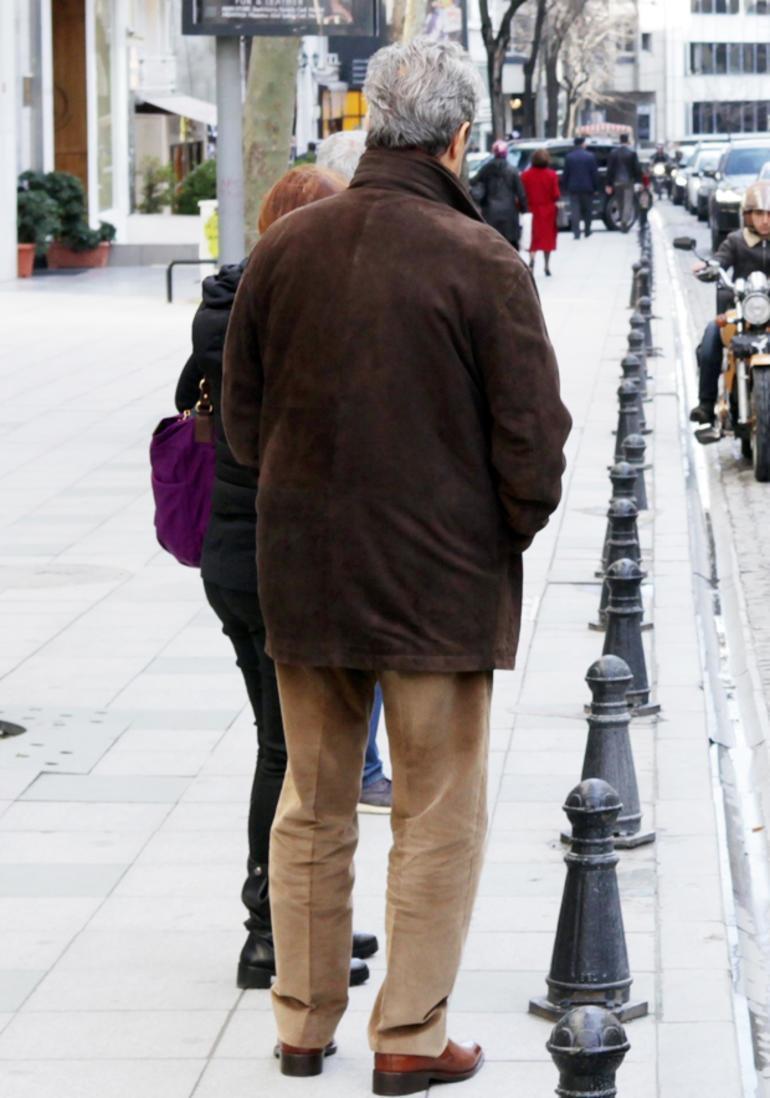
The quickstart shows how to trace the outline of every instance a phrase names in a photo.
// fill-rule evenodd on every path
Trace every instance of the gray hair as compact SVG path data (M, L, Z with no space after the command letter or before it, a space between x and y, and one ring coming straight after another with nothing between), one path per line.
M395 44L381 49L370 58L364 91L369 107L369 127L366 147L419 148L434 156L439 156L447 149L457 131L464 122L473 122L482 92L481 79L468 54L456 43L419 37L406 44Z
M317 166L336 172L348 181L352 179L365 148L367 136L365 130L349 130L336 132L323 140L317 149L316 162Z

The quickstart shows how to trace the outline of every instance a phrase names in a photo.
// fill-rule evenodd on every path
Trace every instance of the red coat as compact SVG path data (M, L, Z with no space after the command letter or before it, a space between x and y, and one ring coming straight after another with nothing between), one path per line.
M555 171L546 167L531 167L522 173L521 179L526 191L529 209L533 216L531 252L540 251L550 252L556 250L557 238L557 201L560 196L558 177Z

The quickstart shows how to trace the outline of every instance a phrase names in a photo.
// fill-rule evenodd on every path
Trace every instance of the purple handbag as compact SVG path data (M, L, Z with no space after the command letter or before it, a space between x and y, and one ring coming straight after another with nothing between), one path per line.
M162 419L153 433L150 447L151 481L155 504L155 527L159 544L185 566L200 567L203 541L210 517L215 466L215 451L213 425L213 412L204 378L200 383L201 396L193 411L186 411L179 416Z

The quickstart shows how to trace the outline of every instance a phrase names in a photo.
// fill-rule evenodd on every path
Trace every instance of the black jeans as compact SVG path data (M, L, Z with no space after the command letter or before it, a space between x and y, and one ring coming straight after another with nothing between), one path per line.
M591 232L593 201L593 192L570 193L570 212L571 228L575 238L579 240L582 220L585 226L585 235L589 236Z
M720 329L715 321L711 321L705 328L702 340L697 349L696 354L699 370L699 403L712 406L717 402L719 380L722 368L723 348Z
M254 714L257 736L257 755L252 787L248 825L249 865L266 865L268 861L270 830L284 779L287 757L274 662L265 652L265 630L257 594L232 590L204 581L205 595L222 624L222 630L232 643Z

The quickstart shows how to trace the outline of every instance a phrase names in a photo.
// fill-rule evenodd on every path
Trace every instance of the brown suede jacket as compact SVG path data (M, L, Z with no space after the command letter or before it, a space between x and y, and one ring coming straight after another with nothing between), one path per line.
M292 212L275 223L255 247L239 287L228 328L224 355L223 422L236 459L258 471L258 564L260 596L272 658L289 664L411 671L469 671L514 666L521 612L523 551L559 502L565 440L572 422L560 399L557 367L531 277L513 247L481 220L461 183L435 159L419 151L377 149L366 152L348 191Z

